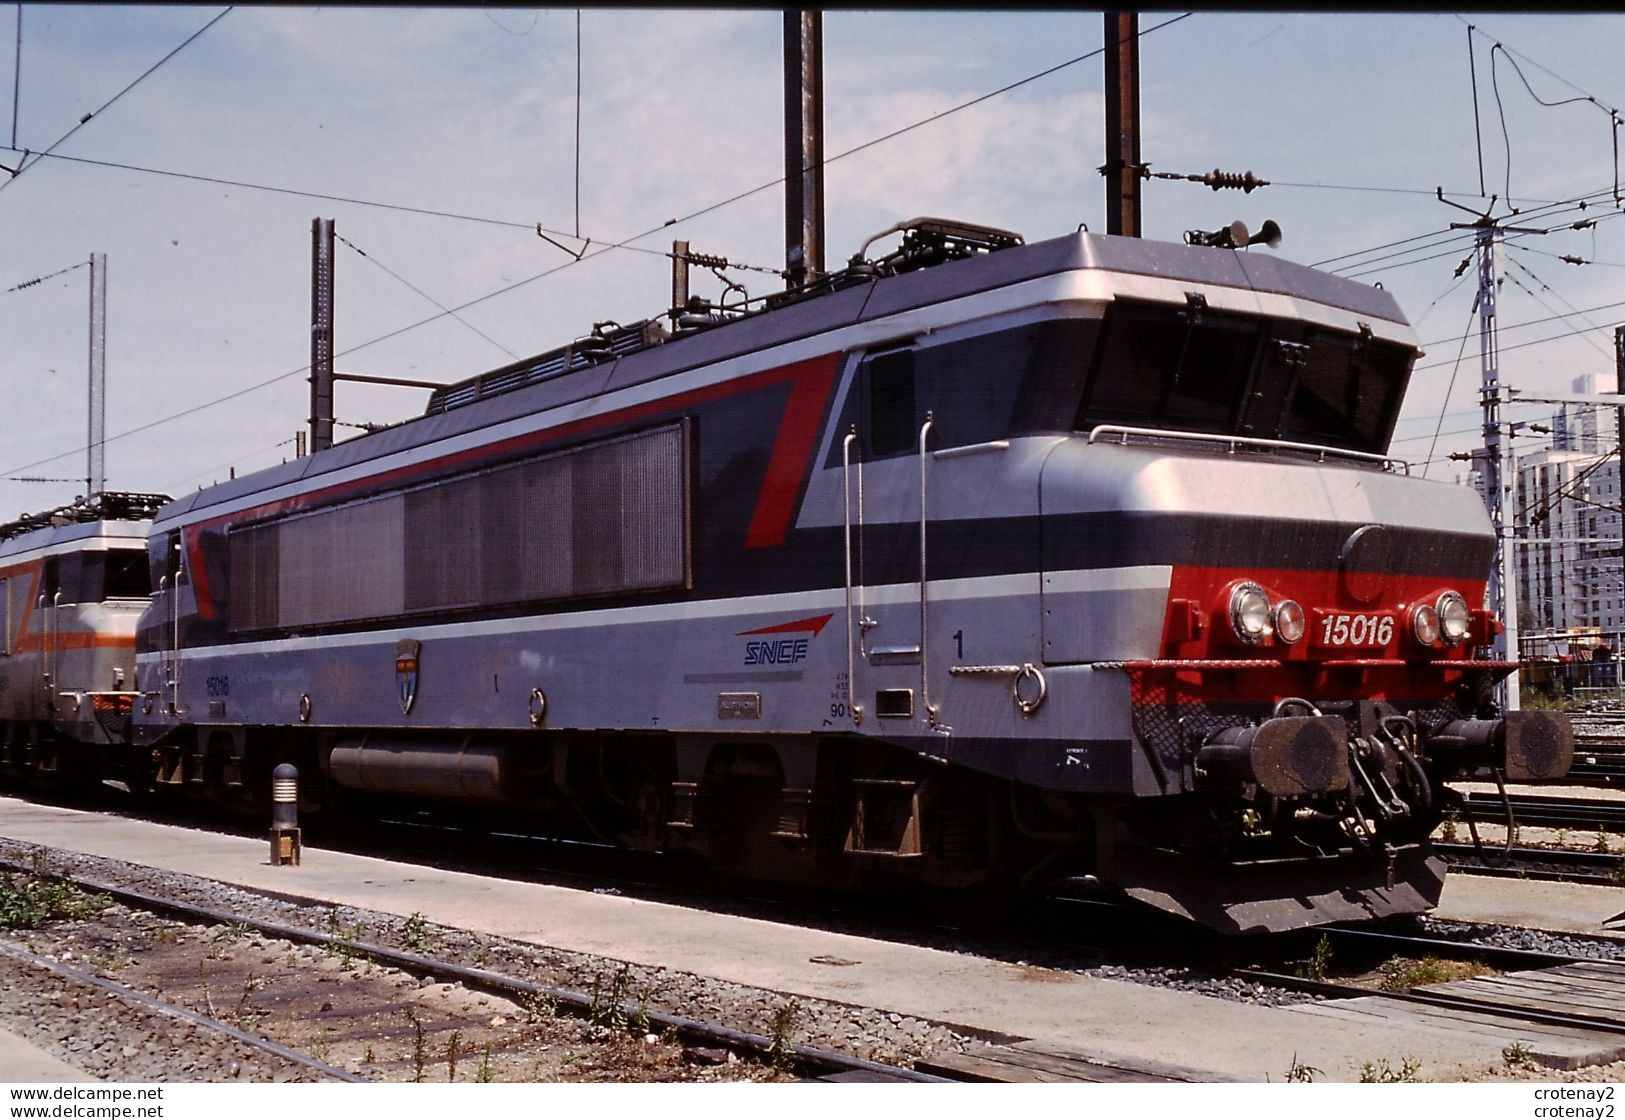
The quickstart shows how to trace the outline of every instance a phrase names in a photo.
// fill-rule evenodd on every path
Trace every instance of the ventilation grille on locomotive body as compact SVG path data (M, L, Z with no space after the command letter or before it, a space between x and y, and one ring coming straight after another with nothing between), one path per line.
M568 451L232 530L228 535L230 580L229 625L233 632L305 627L412 616L442 611L682 587L688 579L688 438L682 423L583 445ZM339 561L362 553L370 558L365 566Z

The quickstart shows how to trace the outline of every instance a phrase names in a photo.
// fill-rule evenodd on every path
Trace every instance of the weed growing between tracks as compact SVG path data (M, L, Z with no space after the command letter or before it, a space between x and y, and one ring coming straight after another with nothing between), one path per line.
M1503 1049L1502 1053L1504 1064L1508 1070L1535 1070L1540 1068L1539 1064L1534 1058L1526 1044L1519 1039Z
M414 912L403 924L400 935L401 944L410 951L425 956L434 949L434 941L430 934L426 916L420 912Z
M615 1033L648 1034L650 1025L648 1006L651 990L648 986L641 990L639 1004L629 1016L627 1009L630 987L630 964L623 964L605 987L601 977L595 977L592 992L592 1002L588 1014L588 1025Z
M1329 963L1333 954L1330 939L1327 935L1322 933L1309 957L1298 965L1294 973L1300 978L1318 981L1326 981Z
M1419 1059L1412 1057L1404 1057L1398 1070L1391 1067L1387 1058L1381 1058L1374 1062L1363 1063L1359 1083L1415 1083L1425 1080L1416 1076L1422 1064Z
M25 930L38 929L53 921L82 919L100 912L111 900L105 895L86 894L67 882L36 871L18 880L10 874L0 875L0 930Z
M1323 1070L1300 1062L1294 1052L1291 1063L1285 1074L1285 1082L1290 1083L1314 1083L1317 1077L1323 1074Z
M1429 955L1419 959L1396 957L1389 960L1382 967L1382 990L1390 992L1402 992L1418 986L1472 978L1490 973L1492 969L1478 961L1452 961Z
M1460 819L1459 810L1452 808L1446 813L1445 817L1438 830L1438 838L1443 842L1452 844L1458 842L1458 827Z
M412 1059L414 1074L412 1080L418 1083L423 1082L427 1061L426 1035L422 1022L414 1008L406 1012L414 1032Z
M339 907L335 906L329 910L327 921L327 932L335 939L327 945L327 950L336 956L345 971L354 967L358 959L367 960L357 944L363 940L366 932L364 926L358 921L347 922L342 919Z
M801 1010L799 1001L793 999L775 1011L771 1024L771 1041L768 1050L768 1058L770 1065L777 1069L788 1070L794 1062L794 1052L792 1033Z

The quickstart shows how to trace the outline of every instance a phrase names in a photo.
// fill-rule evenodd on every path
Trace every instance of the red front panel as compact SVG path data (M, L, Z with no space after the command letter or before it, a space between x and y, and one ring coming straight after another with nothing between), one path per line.
M1256 569L1187 566L1173 569L1159 661L1132 665L1137 700L1144 702L1273 702L1283 697L1391 700L1397 702L1447 699L1466 673L1492 667L1471 657L1475 647L1487 641L1499 626L1483 611L1474 611L1472 636L1460 646L1422 645L1413 634L1412 611L1420 604L1433 604L1446 589L1460 592L1470 604L1483 601L1485 581L1399 574L1341 573L1336 570ZM1262 586L1273 605L1290 598L1304 607L1305 634L1290 645L1272 634L1256 644L1238 638L1229 618L1231 590L1244 581Z

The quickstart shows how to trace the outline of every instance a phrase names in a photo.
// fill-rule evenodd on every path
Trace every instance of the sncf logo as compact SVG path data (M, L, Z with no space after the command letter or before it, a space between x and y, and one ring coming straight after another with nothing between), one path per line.
M807 654L810 640L803 638L798 639L783 639L775 641L754 641L746 643L744 664L748 666L768 664L783 664L803 661Z
M735 635L755 639L744 643L744 665L750 666L798 663L805 660L809 651L811 638L816 637L833 617L833 612L743 632Z

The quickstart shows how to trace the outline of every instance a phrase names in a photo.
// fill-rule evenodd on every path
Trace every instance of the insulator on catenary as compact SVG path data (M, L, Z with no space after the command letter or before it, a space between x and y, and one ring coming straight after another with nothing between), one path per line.
M1240 189L1249 194L1254 189L1270 185L1269 181L1259 178L1251 171L1243 173L1228 173L1218 169L1199 175L1195 175L1163 172L1151 173L1151 177L1173 180L1180 180L1201 183L1208 186L1215 191L1222 189Z
M1267 181L1258 178L1250 171L1243 173L1226 173L1217 169L1204 175L1198 180L1216 191L1225 188L1240 189L1249 194L1255 188L1269 185Z

